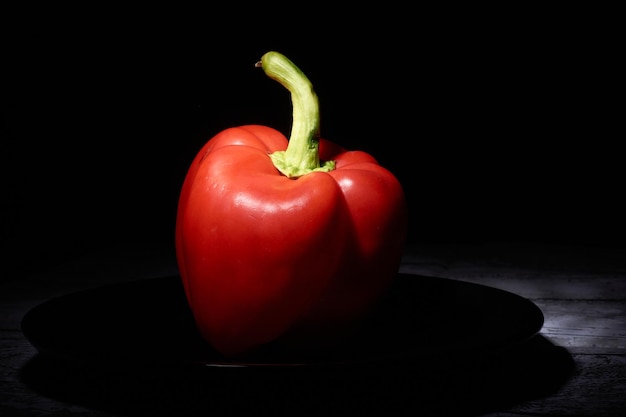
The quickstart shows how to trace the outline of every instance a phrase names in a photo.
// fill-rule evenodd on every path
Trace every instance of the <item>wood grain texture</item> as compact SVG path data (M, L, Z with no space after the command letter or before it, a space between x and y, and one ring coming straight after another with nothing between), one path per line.
M584 417L614 417L626 414L626 295L626 251L622 249L589 248L509 244L455 245L416 247L405 254L402 272L461 280L506 290L530 299L543 311L545 322L540 334L553 344L567 349L575 362L575 372L555 393L544 398L530 400L498 412L483 414L484 417L559 416Z
M420 410L434 415L476 416L491 417L565 416L570 417L615 417L626 413L626 253L622 250L515 244L504 243L481 245L426 245L407 248L400 271L404 273L465 281L509 291L533 301L544 313L544 324L539 335L526 346L506 356L461 359L434 380L407 370L393 398L384 397L380 391L367 391L371 400L367 408L380 409L380 415L413 415ZM38 416L49 415L108 417L115 415L131 415L143 406L156 415L161 414L147 402L160 402L165 394L151 392L152 381L142 381L141 389L132 394L132 383L114 378L108 381L74 372L67 372L53 364L41 361L36 351L21 333L20 322L26 311L50 298L83 289L141 279L176 274L176 266L171 253L150 245L138 246L131 244L84 257L44 272L0 285L0 383L0 415ZM309 404L304 415L342 415L336 409L344 394L333 392L324 394L317 405ZM298 391L296 385L289 383L283 387L295 399L312 398ZM220 415L233 405L225 402L212 406L213 415ZM136 396L134 408L126 410L118 402ZM179 410L179 417L199 414L185 406ZM111 395L116 399L102 407L99 396ZM68 390L83 394L91 403L77 394L69 395ZM168 409L164 405L160 413L167 416ZM94 399L89 396L104 389ZM436 370L438 363L428 365Z

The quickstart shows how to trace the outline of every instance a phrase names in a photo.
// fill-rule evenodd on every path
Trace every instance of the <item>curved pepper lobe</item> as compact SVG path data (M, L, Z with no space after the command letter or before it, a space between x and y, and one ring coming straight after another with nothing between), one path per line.
M208 147L183 187L179 207L176 233L180 271L190 305L198 327L213 346L228 355L239 354L276 339L312 308L340 266L342 249L346 240L345 224L349 223L340 189L330 176L318 172L296 180L288 179L275 170L264 150L242 144Z

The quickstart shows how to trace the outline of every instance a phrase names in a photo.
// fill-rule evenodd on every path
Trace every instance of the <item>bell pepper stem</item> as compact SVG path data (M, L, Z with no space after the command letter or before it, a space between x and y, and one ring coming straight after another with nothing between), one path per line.
M293 116L291 132L287 149L270 154L273 163L280 172L290 178L297 178L312 172L328 172L335 168L335 161L319 161L320 120L319 105L317 96L310 81L302 71L290 60L285 56L273 50L264 54L261 59L254 66L262 68L267 76L278 82L290 91L293 109Z

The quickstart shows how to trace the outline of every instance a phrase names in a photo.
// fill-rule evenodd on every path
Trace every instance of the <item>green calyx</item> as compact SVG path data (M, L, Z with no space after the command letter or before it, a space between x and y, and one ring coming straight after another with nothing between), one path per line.
M312 172L327 172L335 169L334 161L319 162L319 153L320 123L319 105L317 96L310 81L302 71L286 57L278 52L270 51L263 55L260 61L256 63L255 67L262 67L266 75L278 82L290 91L293 108L293 117L291 133L286 151L276 151L269 155L275 166L281 173L290 178L296 178Z

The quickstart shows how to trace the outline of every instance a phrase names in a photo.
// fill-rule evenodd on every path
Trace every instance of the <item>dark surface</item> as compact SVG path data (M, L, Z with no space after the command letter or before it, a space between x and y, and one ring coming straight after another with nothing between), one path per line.
M186 366L170 361L173 347L176 359L193 361L198 340L191 333L173 276L176 270L171 251L146 243L110 248L20 280L2 284L0 294L1 324L0 357L5 377L0 396L0 412L9 415L33 416L56 413L67 416L197 416L210 414L335 415L370 413L382 416L399 416L416 414L474 416L513 415L614 417L625 411L620 384L625 375L624 356L626 263L623 250L580 249L560 246L460 245L408 247L401 268L403 282L391 305L393 311L402 313L393 324L385 320L383 331L397 344L386 347L383 340L365 340L393 352L415 346L416 351L396 360L351 363L304 366ZM417 323L430 329L411 334L415 310L434 314L427 322L418 317ZM180 341L191 340L195 351L181 356ZM532 334L544 317L539 333L523 342L518 336ZM516 311L522 315L503 325L499 324ZM409 283L428 292L414 295ZM163 301L162 311L153 311L158 300ZM48 352L39 352L26 336ZM475 327L486 317L487 329ZM167 323L179 323L172 333ZM508 344L506 334L519 343ZM49 328L37 327L46 322L51 323Z
M538 337L514 349L484 356L465 357L452 355L436 361L428 360L407 363L398 367L372 367L352 369L290 368L271 369L265 368L213 368L194 379L186 373L184 378L161 374L106 371L102 369L78 368L70 364L37 356L22 369L21 379L32 390L43 396L92 410L93 415L150 416L197 416L215 413L219 415L297 415L308 416L379 415L398 416L425 413L434 416L476 416L492 411L509 407L522 401L553 394L573 372L574 364L572 358L565 349L554 346Z
M314 350L290 347L280 343L271 344L245 357L229 358L222 356L201 339L196 329L178 276L113 285L56 298L34 308L22 320L22 332L39 351L76 363L105 369L120 368L124 370L133 369L156 373L176 367L182 374L187 368L197 372L211 372L209 368L216 366L344 368L393 367L402 368L411 362L428 360L443 360L450 355L482 355L506 350L526 342L538 333L543 324L543 316L540 309L530 301L506 291L460 281L400 274L390 292L376 311L356 332L328 348Z

